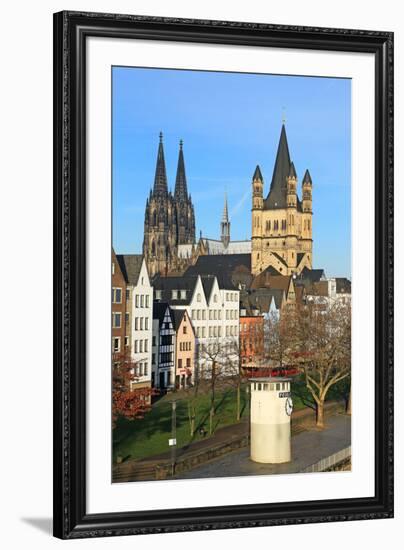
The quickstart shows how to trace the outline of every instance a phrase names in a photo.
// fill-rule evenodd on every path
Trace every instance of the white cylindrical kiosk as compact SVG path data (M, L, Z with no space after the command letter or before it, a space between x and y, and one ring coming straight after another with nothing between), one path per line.
M269 378L258 378L250 380L251 400L250 421L251 425L250 442L250 453L252 461L263 463L283 463L291 461L291 415L293 408L290 389L290 379L273 377Z

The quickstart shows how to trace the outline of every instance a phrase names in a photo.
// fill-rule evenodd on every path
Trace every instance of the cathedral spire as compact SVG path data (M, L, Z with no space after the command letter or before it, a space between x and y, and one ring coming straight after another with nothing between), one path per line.
M282 125L281 132L274 169L269 193L265 203L266 208L281 208L285 207L286 201L286 181L290 171L291 164L286 132L284 123Z
M184 158L183 151L183 142L184 141L180 140L179 145L179 153L177 169L175 188L174 196L176 200L187 200L188 198L187 187Z
M225 193L224 205L221 226L221 239L225 247L226 249L230 241L230 223L228 215L227 194Z
M157 195L167 195L168 189L166 171L164 155L163 140L163 135L160 131L159 138L159 144L158 151L154 184L153 192Z

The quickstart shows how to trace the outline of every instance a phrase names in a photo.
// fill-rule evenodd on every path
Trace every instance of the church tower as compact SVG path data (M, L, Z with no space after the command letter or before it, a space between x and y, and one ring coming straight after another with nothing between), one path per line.
M263 179L258 165L255 171L252 184L252 251L251 264L253 273L258 274L270 266L282 275L299 274L306 267L312 269L312 182L310 174L307 169L302 182L303 201L300 201L297 191L298 178L294 164L291 160L286 133L285 125L283 123L281 131L272 179L267 197L263 200Z
M151 190L146 203L144 227L143 256L144 254L150 277L157 273L165 274L169 271L176 254L177 233L176 212L174 199L168 188L163 143L163 136L161 132L160 133L153 190Z
M177 227L177 244L195 244L195 222L194 209L190 195L188 195L183 148L183 141L180 139L179 149L179 153L175 186L174 197L176 213Z
M221 240L224 246L224 248L227 248L229 244L230 240L230 223L228 214L227 195L225 194L224 206L221 224Z

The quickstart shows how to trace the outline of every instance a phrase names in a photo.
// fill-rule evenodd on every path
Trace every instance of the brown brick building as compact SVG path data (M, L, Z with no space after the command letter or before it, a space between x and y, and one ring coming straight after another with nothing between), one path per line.
M244 368L259 367L263 359L264 345L264 317L256 312L256 314L250 314L244 310L243 311L244 315L240 314L240 352L241 366Z
M122 356L125 351L125 338L129 338L126 334L125 318L126 308L126 282L118 261L113 249L112 252L112 327L112 361L117 362L120 356Z

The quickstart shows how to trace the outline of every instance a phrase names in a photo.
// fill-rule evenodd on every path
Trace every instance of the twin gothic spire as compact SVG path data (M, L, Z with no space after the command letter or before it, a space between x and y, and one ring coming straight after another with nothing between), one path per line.
M168 185L164 155L163 138L162 132L159 133L159 142L154 183L153 194L162 196L166 196L168 193ZM177 200L188 200L187 182L186 180L185 165L183 151L183 141L180 139L179 148L179 153L175 186L174 197Z

